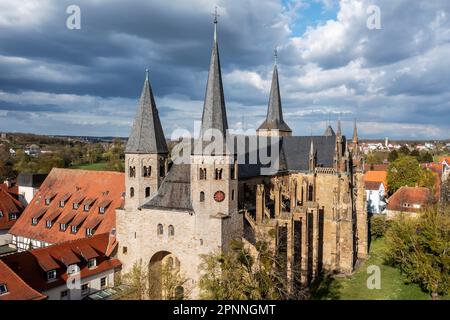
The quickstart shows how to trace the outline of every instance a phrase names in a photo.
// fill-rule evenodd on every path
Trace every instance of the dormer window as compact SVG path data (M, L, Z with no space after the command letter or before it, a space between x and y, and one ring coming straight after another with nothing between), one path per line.
M60 227L60 231L65 231L67 227L66 224L62 224L61 222Z
M52 221L50 220L46 220L46 228L51 228L52 226Z
M9 216L9 220L12 221L17 220L17 214L15 213L10 213Z
M96 267L96 258L91 258L93 259L89 259L87 265L89 269L92 269Z
M78 228L78 227L74 225L72 225L71 228L71 233L75 234L76 232L77 234Z
M50 198L46 198L45 201L45 205L48 205L46 206L50 205L51 201L51 199Z
M0 286L0 295L2 295L8 293L8 291L7 287L5 283L1 283Z
M47 281L55 280L57 275L57 274L56 270L51 270L47 272Z
M84 205L84 211L87 212L90 210L90 206L88 205Z
M104 214L105 212L105 208L104 207L100 207L99 209L99 213Z
M65 205L65 201L60 201L59 205L62 209Z
M38 219L36 218L32 218L32 225L37 225L38 223Z
M89 236L93 236L94 232L92 228L87 228L86 231L86 235Z
M0 218L4 216L3 213L2 209L1 211L0 209Z
M77 203L73 203L73 209L78 209L79 208L79 204Z

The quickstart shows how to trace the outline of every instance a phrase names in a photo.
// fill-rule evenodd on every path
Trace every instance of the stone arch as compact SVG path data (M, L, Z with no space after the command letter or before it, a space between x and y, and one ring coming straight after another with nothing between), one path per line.
M173 296L178 295L182 292L178 284L174 288L168 287L167 289L166 284L172 282L167 280L169 271L172 274L179 271L180 265L180 261L175 255L168 251L159 251L154 254L151 258L148 265L149 289L149 298L159 300L167 298L169 296ZM168 290L174 291L169 293Z

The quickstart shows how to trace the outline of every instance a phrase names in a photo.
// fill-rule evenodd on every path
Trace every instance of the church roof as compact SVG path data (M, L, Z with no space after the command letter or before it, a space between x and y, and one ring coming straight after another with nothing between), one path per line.
M217 35L217 20L214 23L214 38L212 50L206 90L203 110L201 132L203 133L210 129L216 129L220 131L225 135L228 128L224 94L222 81Z
M158 190L157 194L147 203L142 206L143 208L150 209L159 209L157 208L179 211L193 211L191 200L190 183L190 164L174 164Z
M283 117L281 99L279 85L277 65L275 63L273 74L271 88L266 119L257 130L269 130L292 131L288 125L284 122Z
M125 151L126 153L149 154L163 154L168 153L168 150L164 134L159 117L150 83L148 79L148 74L144 84L139 103L138 109L130 136Z

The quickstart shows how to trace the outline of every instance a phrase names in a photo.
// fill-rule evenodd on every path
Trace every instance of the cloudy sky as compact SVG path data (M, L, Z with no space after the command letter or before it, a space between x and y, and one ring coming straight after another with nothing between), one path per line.
M220 15L219 35L222 70L229 125L235 129L254 130L265 118L273 64L273 49L277 47L281 90L285 119L297 135L322 134L329 119L333 124L340 115L346 134L351 134L353 118L357 118L361 138L450 138L450 0L421 1L403 0L152 0L20 0L0 0L0 131L67 135L128 136L145 76L145 67L150 68L150 78L166 136L170 138L173 131L182 128L190 130L201 117L213 32L212 13L216 4ZM81 30L71 30L66 27L67 7L74 4L81 8ZM380 8L381 29L368 29L367 24L373 13L367 9L374 4Z

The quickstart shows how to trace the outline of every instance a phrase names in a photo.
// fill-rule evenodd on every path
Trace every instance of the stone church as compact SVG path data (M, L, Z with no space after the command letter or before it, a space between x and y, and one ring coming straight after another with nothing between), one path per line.
M123 273L130 271L134 263L140 261L150 268L160 270L163 263L168 263L182 272L192 289L191 298L198 297L200 255L226 249L233 239L241 238L250 245L259 237L270 235L273 246L283 258L287 277L303 284L308 284L323 271L351 274L358 259L366 259L368 252L368 219L365 204L362 156L358 146L357 128L355 123L353 139L349 141L343 135L339 121L336 132L329 125L322 136L293 136L292 131L283 118L277 67L275 62L266 119L260 126L255 137L247 136L242 137L229 135L222 80L215 20L214 27L214 38L205 95L200 135L184 155L187 161L177 162L174 156L170 155L147 73L132 131L126 147L125 206L116 213L117 239L119 243L118 257L123 264ZM203 147L208 138L207 131L219 132L225 146L222 151L206 152ZM275 170L264 172L267 166L260 158L263 147L277 160ZM235 141L242 140L244 148L237 148Z

